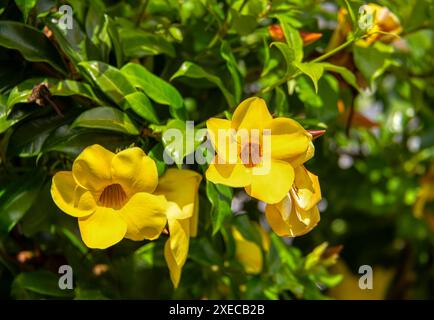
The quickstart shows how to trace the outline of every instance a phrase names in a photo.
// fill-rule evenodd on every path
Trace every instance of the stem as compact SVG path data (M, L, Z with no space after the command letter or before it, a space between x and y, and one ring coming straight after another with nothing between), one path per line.
M319 62L320 62L326 59L342 50L353 43L356 40L353 38L348 40L339 46L315 59L311 61L312 63Z

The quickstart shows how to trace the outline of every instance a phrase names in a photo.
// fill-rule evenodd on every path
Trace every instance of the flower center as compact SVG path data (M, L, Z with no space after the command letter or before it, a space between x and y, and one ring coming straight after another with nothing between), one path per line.
M127 196L120 184L113 184L106 187L101 194L98 202L100 206L116 209L120 209L125 203L127 199Z
M240 157L242 162L245 166L250 168L260 164L262 157L262 148L260 144L258 143L246 143L241 149Z

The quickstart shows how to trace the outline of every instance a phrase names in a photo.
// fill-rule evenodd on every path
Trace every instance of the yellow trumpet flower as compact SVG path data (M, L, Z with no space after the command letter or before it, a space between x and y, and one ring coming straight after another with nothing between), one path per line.
M93 145L86 148L75 160L72 167L72 171L62 171L55 174L52 180L51 193L54 202L61 210L70 215L77 218L81 235L84 242L88 247L103 249L111 246L126 238L137 241L147 239L152 240L158 238L167 222L166 214L167 202L164 196L153 194L158 185L158 175L155 162L150 158L139 148L135 147L127 149L115 154L99 145Z
M190 170L168 169L160 179L158 186L154 194L162 195L168 200L167 214L169 233L169 239L165 242L164 255L169 269L172 282L175 288L178 286L180 280L182 268L187 258L189 246L189 238L197 236L198 220L198 212L199 208L198 203L199 199L198 194L198 189L202 178L200 174Z
M294 181L294 168L302 164L313 156L314 150L312 142L312 135L308 132L297 122L291 119L281 117L273 119L267 108L265 101L260 98L254 97L242 101L234 112L232 120L212 118L207 121L208 134L217 153L214 162L210 164L206 174L207 179L213 183L226 185L232 187L244 187L246 192L251 196L264 202L273 204L281 201L289 191Z
M293 186L282 201L276 204L268 204L265 211L268 222L275 233L280 236L289 236L291 237L300 236L310 231L316 226L320 219L319 211L316 204L321 200L321 194L319 182L317 176L306 170L304 166L300 166L295 169L295 178Z

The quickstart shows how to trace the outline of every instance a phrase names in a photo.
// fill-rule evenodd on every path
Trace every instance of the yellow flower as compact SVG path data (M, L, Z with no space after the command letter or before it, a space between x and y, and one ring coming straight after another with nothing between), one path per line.
M379 41L387 43L393 41L402 30L399 19L388 8L377 5L378 4L369 3L363 7L367 15L371 15L373 17L372 26L368 31L368 37L356 43L361 46L365 46L371 44L375 41ZM346 9L343 8L339 10L338 17L338 25L332 36L326 51L330 51L345 42L348 34L351 30L351 23ZM383 34L385 33L391 33L389 34Z
M217 154L214 160L210 165L206 173L207 179L213 183L226 185L232 187L244 187L246 192L251 196L267 203L277 203L283 199L294 182L294 168L300 165L312 157L314 152L311 135L297 122L288 118L277 118L273 119L267 108L265 101L260 98L254 97L245 100L237 107L233 115L232 121L223 119L212 118L207 121L208 132ZM249 139L241 139L241 132L249 132ZM264 135L266 129L270 134ZM255 137L254 132L259 132ZM235 150L235 154L231 151Z
M236 258L244 268L245 272L249 274L257 274L261 272L263 267L263 254L261 248L254 242L246 240L238 230L234 226L232 229L233 238L234 236L236 250L235 255ZM257 223L256 226L261 236L263 249L268 253L270 245L270 240L268 235Z
M268 204L266 207L266 216L269 223L274 232L280 236L288 236L293 237L303 235L310 231L316 226L320 219L319 211L316 204L321 200L321 194L318 177L306 170L304 166L300 166L295 169L295 178L293 186L282 201L273 205Z
M390 11L387 7L383 7L372 3L370 3L364 7L367 14L371 14L374 18L373 24L372 28L368 31L369 36L358 44L363 46L363 42L370 44L377 40L386 43L393 41L402 30L398 17ZM383 34L388 33L390 34Z
M164 251L164 255L169 269L172 282L175 288L178 286L180 280L182 268L187 258L189 245L189 238L197 236L198 220L198 199L198 190L201 179L201 175L193 171L189 170L168 169L160 179L157 189L155 193L163 196L168 200L167 212L168 226L170 235L165 244Z
M158 175L155 163L141 149L136 147L127 149L115 154L98 145L92 145L84 150L75 160L72 167L72 171L63 171L56 173L52 180L51 193L53 200L60 209L71 216L78 218L79 228L83 241L88 247L103 249L111 246L121 241L124 237L132 240L157 239L167 222L166 213L167 202L164 196L153 195L158 183Z

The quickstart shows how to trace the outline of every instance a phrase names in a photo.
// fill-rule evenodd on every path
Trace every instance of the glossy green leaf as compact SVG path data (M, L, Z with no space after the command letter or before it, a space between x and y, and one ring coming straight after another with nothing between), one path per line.
M47 63L62 74L66 74L65 65L62 60L55 47L42 32L30 26L14 21L0 21L0 46L20 51L19 52L23 55L26 60L34 62L43 62Z
M149 71L144 67L138 64L130 63L121 68L122 74L136 87L144 91L146 95L156 102L161 104L168 105L176 109L182 108L183 104L183 98L175 87Z
M87 74L105 95L118 105L122 106L123 101L124 97L132 93L136 92L135 88L121 72L116 68L104 63L96 61L85 61L79 63L79 67L82 71L82 72Z
M123 105L124 109L130 108L137 114L144 119L151 123L158 124L159 120L157 115L151 102L147 96L141 92L136 92L125 96L125 100Z
M20 220L27 212L37 198L39 191L43 184L45 179L43 173L39 171L35 171L28 174L16 178L13 183L6 186L5 190L0 197L0 238L4 238L8 233Z
M235 100L238 102L241 100L243 84L243 79L238 67L237 62L233 54L230 46L228 42L224 41L221 46L220 51L222 58L226 61L226 65L231 75L234 95Z
M303 41L298 30L291 25L291 20L287 16L279 15L278 14L278 18L285 37L286 42L293 53L293 60L300 63L303 59Z
M124 133L124 134L137 135L139 134L139 131L135 125L131 120L127 114L120 110L110 107L98 107L90 109L84 112L79 116L76 119L72 125L72 127L81 127L106 130Z

